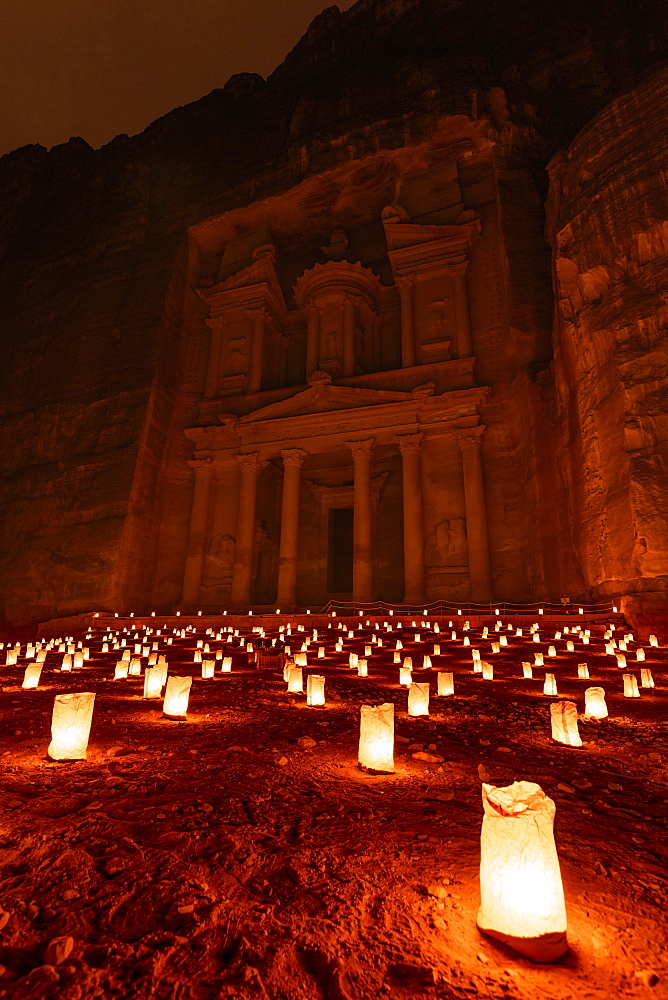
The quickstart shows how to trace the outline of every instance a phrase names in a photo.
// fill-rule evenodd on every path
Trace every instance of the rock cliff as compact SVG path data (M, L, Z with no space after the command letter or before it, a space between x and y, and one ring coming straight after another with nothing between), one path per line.
M252 74L233 77L223 88L157 121L138 137L120 136L98 151L79 138L49 150L27 146L0 159L0 443L0 617L17 624L94 607L140 609L152 599L165 608L177 598L154 570L167 564L172 525L178 535L192 490L183 428L192 421L202 365L197 333L203 319L192 276L206 265L187 237L190 228L232 209L266 199L331 169L393 151L463 134L489 146L497 194L499 323L505 328L502 352L481 354L478 377L494 389L488 416L492 462L487 462L498 598L626 595L634 615L665 609L666 571L666 298L667 276L666 8L660 0L504 0L362 0L345 13L328 7L267 82Z

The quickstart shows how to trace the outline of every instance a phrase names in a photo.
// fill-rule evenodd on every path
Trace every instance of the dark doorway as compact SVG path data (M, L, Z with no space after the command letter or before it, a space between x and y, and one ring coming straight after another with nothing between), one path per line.
M336 594L352 594L353 586L353 508L333 508L329 512L328 565L328 592Z

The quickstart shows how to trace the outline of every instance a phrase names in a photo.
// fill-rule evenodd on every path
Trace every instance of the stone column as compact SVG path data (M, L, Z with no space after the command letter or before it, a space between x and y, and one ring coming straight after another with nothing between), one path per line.
M461 272L453 274L455 314L457 337L457 351L458 357L469 357L473 355L467 279L465 265Z
M481 455L482 438L485 430L484 425L470 428L454 429L452 431L461 451L463 467L470 586L470 600L476 603L487 603L492 600L487 521Z
M246 608L250 605L255 533L255 519L258 473L266 464L256 452L237 456L241 467L241 474L235 550L231 590L231 603L237 607Z
M257 392L261 390L262 382L263 353L265 325L270 317L266 309L260 308L247 310L247 314L252 321L253 326L249 358L248 383L248 392Z
M281 452L284 463L284 472L281 515L277 604L282 609L294 609L297 605L298 533L301 477L301 467L309 453L301 449L288 449Z
M205 388L205 398L214 398L217 392L222 350L223 338L223 316L205 321L210 330L210 340L208 364L207 368Z
M343 309L343 377L345 378L354 376L355 372L355 302L349 295L345 295Z
M371 455L374 442L372 438L363 441L345 442L353 455L354 469L354 513L353 536L353 600L358 603L370 603L372 599L372 554L371 537L372 519L371 480Z
M307 318L306 374L306 381L314 371L318 369L320 360L320 310L312 301L306 306Z
M402 355L402 367L413 367L416 363L415 333L414 314L414 291L415 275L395 278L395 283L399 290L401 303L401 333Z
M182 600L183 606L192 607L198 604L200 597L202 574L206 549L207 533L207 524L212 474L213 460L209 459L195 460L188 463L194 470L195 480L191 511L191 521L183 584Z
M422 499L421 448L423 433L398 436L394 438L399 448L402 458L404 562L405 587L404 602L408 604L423 604L425 596L425 574Z

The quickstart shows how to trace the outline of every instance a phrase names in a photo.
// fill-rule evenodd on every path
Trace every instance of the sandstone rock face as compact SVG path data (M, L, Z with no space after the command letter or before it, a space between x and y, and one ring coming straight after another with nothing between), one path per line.
M94 607L131 610L173 606L180 601L192 497L191 444L183 429L219 418L201 413L209 335L199 289L219 279L221 218L278 198L291 210L306 196L311 221L344 210L362 232L374 209L399 201L410 177L414 214L428 216L435 188L420 185L431 163L442 162L444 180L455 171L464 209L475 206L485 234L471 263L471 313L478 384L490 388L484 465L494 591L498 600L632 594L641 610L643 593L660 610L666 585L665 440L666 141L664 136L666 11L659 3L586 2L448 2L363 0L346 13L327 9L268 81L249 74L153 124L140 137L121 136L97 152L79 138L49 151L29 146L0 159L0 450L0 620L26 622Z

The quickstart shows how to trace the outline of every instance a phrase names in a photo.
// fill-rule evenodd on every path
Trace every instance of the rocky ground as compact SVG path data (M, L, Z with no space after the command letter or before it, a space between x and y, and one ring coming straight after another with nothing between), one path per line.
M111 680L120 652L101 653L101 621L88 641L92 657L80 671L61 673L62 652L50 651L38 690L20 690L26 660L1 668L0 733L0 935L0 997L94 998L340 1000L473 997L554 1000L668 995L668 944L667 649L644 646L657 686L634 700L622 698L622 672L603 650L601 625L592 626L592 643L569 654L544 622L539 645L508 633L510 645L494 656L476 625L470 640L494 666L493 682L471 672L471 653L440 618L440 637L425 628L383 633L384 646L369 657L369 678L360 678L347 665L350 650L362 653L375 621L333 654L330 629L325 661L309 653L308 671L326 674L327 706L308 709L305 695L288 695L282 675L249 668L244 650L233 651L233 673L202 681L192 655L203 628L165 647L174 620L157 640L173 672L194 675L187 721L173 722L162 717L160 702L142 701L143 679ZM555 828L568 907L570 952L553 966L536 965L476 931L482 779L504 785L515 779L537 781L557 803ZM523 681L521 663L551 642L559 652L546 668L556 674L559 692L584 708L584 688L600 683L607 690L610 718L603 723L581 722L582 749L559 746L550 737L549 699L542 694L544 669ZM82 690L97 692L87 761L57 764L46 759L54 694ZM433 667L455 672L455 697L435 698L435 671L414 670L433 683L430 717L409 719L392 654L399 633L416 668L438 639L442 650ZM370 776L356 767L360 704L390 701L396 703L395 775ZM590 681L577 681L577 663L589 663ZM443 762L416 759L423 749ZM618 618L616 638L627 631ZM629 666L639 676L634 651Z

